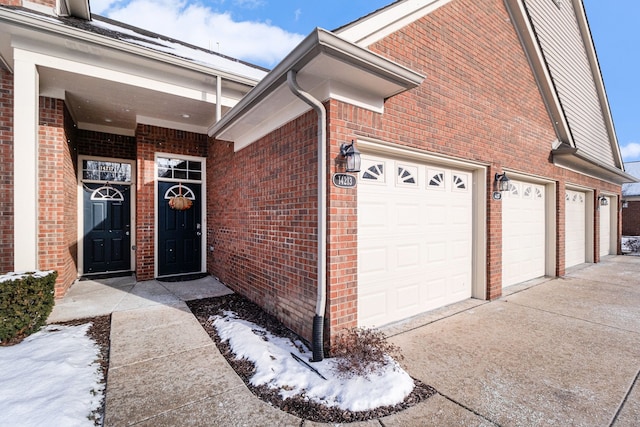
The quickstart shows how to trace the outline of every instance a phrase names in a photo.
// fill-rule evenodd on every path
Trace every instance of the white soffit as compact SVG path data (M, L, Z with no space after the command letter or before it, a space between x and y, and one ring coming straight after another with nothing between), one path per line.
M222 140L234 142L236 152L309 110L309 106L291 93L286 81L287 71L293 70L297 71L297 80L302 89L321 101L333 98L377 112L382 112L384 99L417 86L424 80L423 76L371 52L346 41L325 30L316 29L233 109L217 123L209 127L209 135Z
M394 3L385 8L334 31L337 34L349 41L363 47L369 46L419 19L451 1L452 0L407 0Z

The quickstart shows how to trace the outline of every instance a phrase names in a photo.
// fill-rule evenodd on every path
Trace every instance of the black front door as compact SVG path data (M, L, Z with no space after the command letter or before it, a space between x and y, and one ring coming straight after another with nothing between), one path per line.
M124 185L84 184L83 200L84 222L83 260L85 274L124 271L129 271L131 266L130 219L130 186Z
M201 184L188 183L184 184L158 181L158 276L176 275L201 272L202 264L202 253L201 246L202 242L201 199ZM172 198L181 195L188 199L191 206L185 209L176 203L170 203Z

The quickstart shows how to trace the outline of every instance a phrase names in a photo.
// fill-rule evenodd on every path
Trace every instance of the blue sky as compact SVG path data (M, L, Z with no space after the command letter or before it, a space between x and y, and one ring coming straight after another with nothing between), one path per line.
M640 66L640 2L636 0L619 0L614 2L599 0L584 0L585 7L602 72L619 143L622 149L624 162L640 160L640 111L638 107L640 99L640 82L638 70Z
M394 0L164 0L91 0L92 12L122 21L270 68L274 66L316 27L332 30L388 4ZM583 0L591 28L624 161L640 161L640 119L636 101L640 99L640 87L637 76L640 60L640 0Z

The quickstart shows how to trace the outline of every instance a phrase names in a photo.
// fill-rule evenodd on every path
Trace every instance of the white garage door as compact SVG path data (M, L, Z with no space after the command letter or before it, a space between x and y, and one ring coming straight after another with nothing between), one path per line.
M608 256L611 252L611 209L612 205L611 203L612 199L609 197L605 197L606 202L606 206L601 205L599 210L600 216L600 231L599 235L600 239L600 256Z
M378 326L409 317L419 313L472 297L472 180L469 172L378 157L364 157L358 187L358 326Z
M567 268L586 262L586 254L585 250L586 244L586 193L577 191L567 190L565 197L565 266Z
M502 282L504 287L522 282L545 275L546 248L545 195L545 186L510 180L510 191L503 193L502 218Z

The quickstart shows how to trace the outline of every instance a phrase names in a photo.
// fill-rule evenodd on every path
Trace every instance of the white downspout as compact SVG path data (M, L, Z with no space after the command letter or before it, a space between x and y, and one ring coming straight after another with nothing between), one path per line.
M317 225L318 233L317 246L318 260L317 275L318 279L317 286L317 298L315 315L313 320L312 347L313 356L311 362L317 362L322 361L324 356L323 341L324 317L326 305L326 223L327 219L326 204L326 147L327 143L326 124L326 110L321 102L300 88L296 81L297 71L289 70L287 74L287 80L288 86L292 93L309 105L315 110L318 116L318 214L318 221Z

